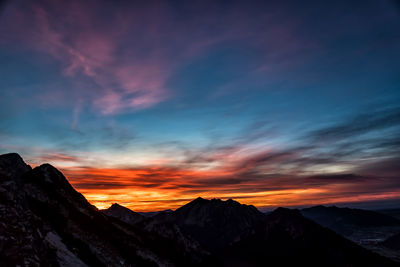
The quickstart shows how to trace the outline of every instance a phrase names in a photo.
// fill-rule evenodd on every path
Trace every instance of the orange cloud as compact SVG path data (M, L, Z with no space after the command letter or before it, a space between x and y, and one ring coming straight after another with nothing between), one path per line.
M296 206L348 202L352 202L398 198L400 189L389 189L392 179L369 177L362 177L350 174L336 175L306 176L274 176L237 177L236 173L219 170L189 170L176 168L154 167L144 168L114 169L90 168L64 168L63 172L77 190L83 193L90 202L100 208L105 208L116 202L138 211L150 211L176 208L199 196L207 198L237 199L246 204L252 204L260 208L269 208L281 206Z

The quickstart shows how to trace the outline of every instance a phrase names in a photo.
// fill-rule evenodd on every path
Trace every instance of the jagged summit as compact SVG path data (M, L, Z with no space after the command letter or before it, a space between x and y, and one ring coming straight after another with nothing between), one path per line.
M46 163L34 168L23 176L23 183L29 195L35 195L35 198L41 198L46 199L47 197L49 203L68 203L78 209L88 209L93 210L98 208L91 205L82 194L75 190L64 175L55 167Z
M47 163L45 163L33 169L33 173L38 174L40 174L37 178L48 184L52 184L58 186L67 187L71 189L72 189L72 187L65 176L56 168L53 166Z
M193 224L202 225L207 221L211 219L220 220L227 220L235 218L240 219L237 217L244 216L250 218L259 217L263 214L257 210L254 206L250 205L241 204L238 202L231 199L224 201L216 198L209 200L198 197L198 198L179 208L174 212L175 216L180 217L185 217L185 224ZM224 219L221 217L224 216Z
M278 207L270 213L268 214L273 217L274 216L294 216L299 217L297 216L303 217L301 213L298 209L291 209L282 207Z
M259 210L252 205L242 204L236 201L229 199L225 201L220 199L214 198L209 200L199 197L181 207L176 210L175 214L179 215L180 214L189 215L190 212L194 216L203 216L199 214L210 216L218 211L218 214L233 215L237 212L247 212L256 216L263 214Z
M25 163L24 162L21 156L17 153L7 153L5 154L1 154L0 156L0 160L4 160L6 159L11 160L15 162L21 162Z
M232 199L224 200L218 198L206 199L201 197L197 197L197 198L193 200L181 207L176 210L177 211L184 209L186 209L189 207L194 207L200 205L207 205L211 207L212 206L226 206L224 207L233 206L239 206L248 207L256 209L253 205L250 205L242 204Z
M6 154L0 155L0 172L1 172L7 177L12 179L21 177L23 174L31 170L32 168L28 165L27 165L19 154L15 153L10 153Z

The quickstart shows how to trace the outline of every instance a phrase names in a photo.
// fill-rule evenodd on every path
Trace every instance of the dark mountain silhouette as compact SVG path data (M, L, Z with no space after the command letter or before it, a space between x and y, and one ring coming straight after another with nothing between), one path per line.
M264 217L264 214L257 210L254 206L244 205L230 199L226 201L218 199L207 200L200 197L181 207L171 214L175 222L182 230L186 234L192 237L208 250L214 252L230 244L238 239L244 232L248 231Z
M384 246L393 250L395 250L399 252L400 255L400 232L396 234L392 236L391 236L388 238L383 242L383 246Z
M191 240L192 245L194 239L198 241L204 249L210 251L210 257L203 257L203 265L208 266L290 266L294 265L305 266L396 266L396 264L375 254L374 254L337 234L303 217L299 211L280 208L265 216L252 206L243 205L233 200L224 201L215 199L209 200L198 198L173 212L157 215L135 224L149 230L167 234L175 239L179 238ZM226 239L217 247L210 245L218 239L218 232ZM171 234L171 229L177 229L177 232ZM234 230L226 231L231 226Z
M395 226L400 225L400 220L384 214L377 212L368 210L358 209L345 208L341 208L334 206L327 207L322 205L309 208L302 209L301 212L305 217L312 219L323 225L330 226L334 227L335 224L341 224L354 225L360 227L366 227L389 226Z
M152 217L157 215L162 214L173 212L173 210L169 209L165 210L150 212L137 212L140 214L144 216L145 217Z
M380 254L400 263L400 232L397 233L389 237L385 240L382 242L375 245L376 251L380 252Z
M119 205L118 212L121 219L111 216L109 216L116 219L113 222L117 227L125 229L130 232L134 230L133 232L136 236L139 232L142 237L151 248L160 254L173 259L170 263L174 263L170 266L200 266L204 260L208 260L210 256L209 253L201 248L197 241L193 240L183 234L179 227L169 220L161 219L143 217L138 220L129 220L131 214L132 216L132 211Z
M382 242L388 238L400 232L400 220L385 214L375 211L365 210L359 209L341 208L333 206L329 207L321 206L314 206L316 207L306 208L301 211L304 216L340 234L345 237L370 250L397 261L400 261L400 253L397 253L390 248L390 245L386 246Z
M119 205L115 204L106 210L100 211L90 203L68 183L67 179L56 169L47 163L33 169L24 163L21 157L16 154L0 155L0 266L205 266L291 266L292 263L325 266L396 266L391 261L372 253L307 219L295 210L279 209L266 216L252 206L244 205L232 200L223 201L215 199L207 200L199 198L185 205L173 212L161 213L148 218Z
M168 213L160 212L148 217L144 216L118 204L113 204L111 207L102 211L107 215L111 217L116 218L121 221L136 229L140 229L140 231L144 231L148 236L156 236L159 240L154 240L160 243L160 238L167 247L172 245L175 246L175 250L187 257L193 260L191 264L198 264L206 258L209 258L209 253L201 248L198 242L183 234L180 228L176 225L171 217L165 215Z
M394 231L400 230L400 220L384 214L368 210L345 208L341 208L334 206L329 207L323 206L314 206L314 207L302 209L301 212L304 216L322 225L335 231L336 232L349 237L356 232L357 233L363 231L367 233L372 231L375 227L381 229L385 227ZM391 235L389 231L386 235ZM385 234L384 235L379 238L383 238Z
M112 217L116 218L126 223L134 225L136 223L146 218L142 215L116 203L113 204L107 209L103 210L104 213L109 216Z
M15 153L12 153L8 154L0 155L0 175L4 176L3 177L4 182L8 176L16 180L18 179L24 174L32 169L29 165L27 165L19 155Z
M400 209L384 209L382 210L377 210L377 212L388 215L389 216L393 217L399 220L400 220Z
M7 154L0 156L0 198L1 202L0 217L0 260L1 266L103 266L188 266L193 265L175 245L164 238L129 226L104 214L88 203L84 197L73 188L59 171L47 163L32 170L17 154Z
M304 218L299 211L279 208L266 216L262 223L255 227L253 231L242 237L241 241L226 249L221 255L221 261L224 266L331 266L396 266L391 261L385 260L379 256L371 253L365 249L308 219Z

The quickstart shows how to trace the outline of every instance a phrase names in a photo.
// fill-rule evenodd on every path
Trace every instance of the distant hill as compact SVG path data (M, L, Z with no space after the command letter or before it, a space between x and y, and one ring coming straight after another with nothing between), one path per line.
M168 209L166 210L157 211L149 212L137 212L140 214L144 216L145 217L150 217L155 216L160 214L169 213L173 211L174 210Z
M389 257L392 259L398 261L396 262L400 262L400 232L397 233L387 238L386 240L379 244L378 248L381 249L385 256Z
M400 232L396 234L392 236L391 236L384 241L383 244L384 246L393 250L399 251L400 253Z
M107 215L116 218L126 223L130 224L134 224L146 218L142 215L116 203L114 203L107 209L101 210Z
M377 212L393 217L399 220L400 220L400 208L398 209L389 209L377 210Z
M310 208L302 209L301 212L304 216L334 231L368 249L398 261L400 260L400 253L393 252L388 246L383 245L383 242L390 237L400 232L400 220L391 216L375 211L365 210L359 209L341 208L333 206L329 207L323 206L316 206ZM389 242L390 244L395 242Z
M345 236L351 237L355 232L359 232L361 230L369 231L374 228L400 229L400 220L397 219L388 215L368 210L345 208L341 208L334 206L327 207L325 206L315 206L310 208L306 208L301 210L302 215L332 230ZM379 238L385 238L385 234L384 234Z

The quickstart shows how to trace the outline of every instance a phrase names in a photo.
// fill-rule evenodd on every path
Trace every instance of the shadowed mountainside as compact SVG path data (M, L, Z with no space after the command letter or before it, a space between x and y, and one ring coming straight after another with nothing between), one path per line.
M374 211L358 209L343 208L335 207L317 206L301 210L302 215L320 224L365 247L386 256L390 256L394 259L397 259L400 253L394 253L385 250L386 246L382 246L382 242L392 236L400 232L400 220L391 216Z
M390 237L384 241L384 246L385 246L392 249L396 250L400 250L400 233L399 233Z
M384 209L382 210L377 210L377 212L384 214L385 214L392 217L397 219L400 220L400 209Z
M279 208L268 215L267 215L263 221L248 234L243 236L241 241L226 249L222 254L221 258L225 266L337 266L389 266L393 264L389 260L385 260L381 257L372 253L350 241L308 219L304 218L298 210L292 210Z
M384 255L386 255L399 262L400 262L400 232L398 233L393 235L388 238L380 244L382 246L381 247L385 248L384 252L387 253Z
M175 227L179 224L178 230L184 228L184 236L192 238L200 243L202 247L212 252L212 256L208 258L209 262L205 261L206 266L287 266L299 265L306 266L398 266L389 260L370 252L354 243L302 216L300 211L280 208L265 216L252 206L243 205L233 200L222 201L214 199L210 200L198 198L173 212L152 217L138 223L142 228L146 225L155 225L159 227L169 223ZM233 241L219 244L218 250L215 250L213 234L213 229L219 229L215 232L223 233L226 238ZM234 231L225 231L223 225L227 228L236 226L234 218L238 218L240 227L236 227ZM254 220L248 219L244 220L239 215L243 213L254 215ZM190 226L185 229L185 224ZM217 228L218 224L221 228Z
M265 216L253 206L244 205L230 199L226 201L218 199L207 200L199 197L191 202L177 209L174 213L170 214L174 219L177 225L181 228L183 232L191 236L208 250L213 252L221 249L239 239L241 234L251 230Z
M390 210L389 214L374 211L358 209L344 208L333 206L328 207L319 205L309 208L302 209L301 212L304 216L340 234L345 237L370 250L397 261L400 261L400 249L396 249L396 234L400 234L400 219L390 216L390 214L394 213L398 210Z
M373 211L368 210L344 208L340 208L335 206L328 207L322 206L315 206L310 208L306 208L301 210L302 215L310 219L343 235L350 236L355 231L361 229L359 228L366 229L388 227L400 228L400 220L397 219L390 216Z
M104 214L88 203L84 197L73 188L59 171L47 163L32 170L17 154L7 154L0 156L0 253L0 263L4 266L137 266L183 266L194 265L191 257L187 259L180 249L164 238L130 226Z

